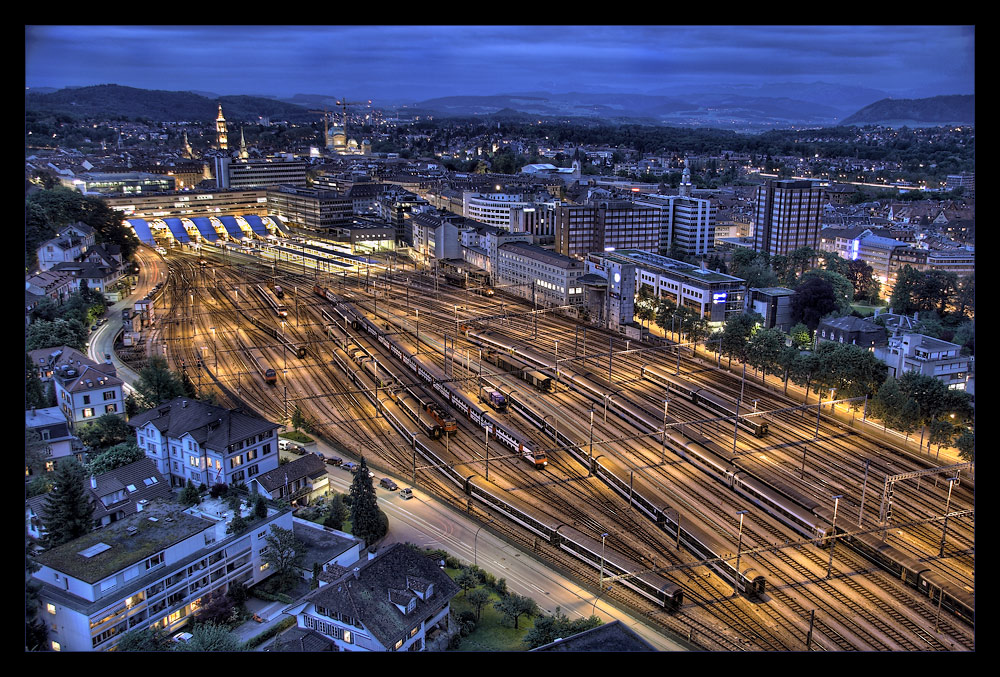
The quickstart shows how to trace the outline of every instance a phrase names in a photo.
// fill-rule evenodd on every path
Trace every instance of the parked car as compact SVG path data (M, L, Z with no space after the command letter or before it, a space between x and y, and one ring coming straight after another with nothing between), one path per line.
M358 463L350 462L344 462L341 466L341 468L348 471L352 473L356 473L359 467Z
M343 462L342 458L336 457L329 457L324 459L325 463L334 466L340 466Z
M303 446L295 444L291 444L288 449L292 453L298 455L304 455L308 452Z
M189 632L181 632L173 636L173 641L179 643L187 643L193 638L193 634Z
M413 492L411 488L405 487L400 490L399 494L403 499L407 500L413 497Z
M387 477L380 480L380 486L390 491L394 491L398 489L398 485L390 478Z
M279 439L278 446L279 450L288 450L292 442L286 439Z

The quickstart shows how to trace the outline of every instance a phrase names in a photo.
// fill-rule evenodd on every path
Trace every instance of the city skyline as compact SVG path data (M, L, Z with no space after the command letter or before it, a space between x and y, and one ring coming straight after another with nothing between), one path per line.
M385 103L414 102L442 96L571 91L665 94L739 87L751 94L764 85L825 83L877 90L895 98L975 93L975 30L970 26L394 26L25 26L26 87L33 88L115 84L152 89L287 97L303 93L378 99Z

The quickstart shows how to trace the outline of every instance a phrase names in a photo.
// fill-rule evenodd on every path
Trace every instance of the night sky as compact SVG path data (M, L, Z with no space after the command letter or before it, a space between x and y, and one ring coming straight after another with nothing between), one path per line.
M710 91L714 85L758 85L768 83L827 83L868 87L898 98L974 93L974 28L969 26L449 26L177 26L26 26L26 86L33 88L116 84L150 89L206 91L221 95L237 94L287 96L302 93L377 100L384 103L411 102L449 95L484 95L530 91L666 93L673 91Z

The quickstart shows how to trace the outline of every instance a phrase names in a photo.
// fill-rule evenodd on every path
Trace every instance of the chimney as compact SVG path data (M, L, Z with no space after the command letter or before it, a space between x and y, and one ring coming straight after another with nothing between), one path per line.
M354 575L355 579L359 579L359 575L360 569L359 567L355 567L353 570Z
M183 400L182 403L182 408L186 408L187 404L188 404L187 400Z
M373 559L377 556L377 551L375 550L369 550L368 555L367 557L369 561Z
M97 489L97 482L96 477L95 475L91 475L90 480L90 484L92 489Z

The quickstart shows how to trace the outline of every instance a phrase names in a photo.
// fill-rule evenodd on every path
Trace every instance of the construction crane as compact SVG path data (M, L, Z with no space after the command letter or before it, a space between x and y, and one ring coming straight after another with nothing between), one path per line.
M362 105L367 104L369 107L372 103L371 99L365 102L351 102L344 99L336 100L336 105L342 106L343 118L343 124L345 139L347 138L347 107L353 105Z

